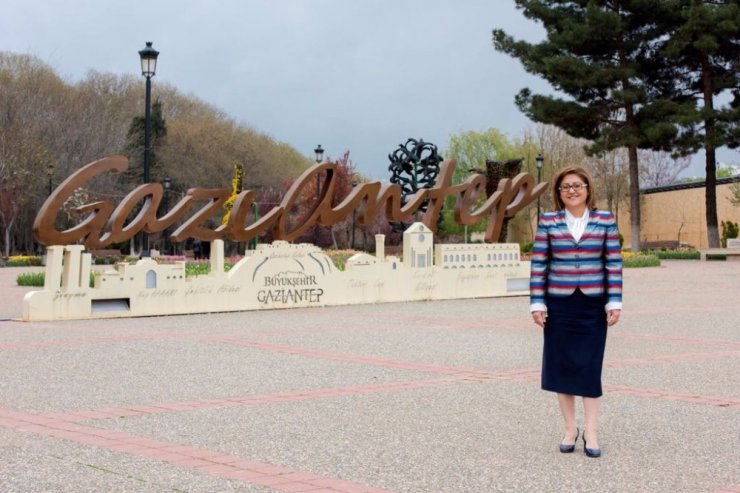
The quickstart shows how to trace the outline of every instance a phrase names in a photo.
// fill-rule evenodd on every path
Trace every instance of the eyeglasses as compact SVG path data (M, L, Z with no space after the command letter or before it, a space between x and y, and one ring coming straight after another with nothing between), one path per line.
M588 185L583 183L576 183L572 184L568 184L562 185L557 189L562 192L572 190L577 192L582 190L583 189L588 187Z

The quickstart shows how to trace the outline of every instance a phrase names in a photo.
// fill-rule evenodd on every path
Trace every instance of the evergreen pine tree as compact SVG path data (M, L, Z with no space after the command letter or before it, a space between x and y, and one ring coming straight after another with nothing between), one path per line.
M535 44L515 40L500 28L493 31L494 48L520 60L527 71L543 77L558 91L567 97L532 94L528 88L522 89L515 99L519 108L533 120L558 126L574 137L593 141L587 150L592 153L624 147L628 149L630 186L631 250L638 251L640 243L640 221L638 148L664 148L677 132L675 123L643 116L657 114L652 110L651 81L647 79L648 67L653 61L656 43L666 32L667 27L657 21L671 8L671 3L664 0L514 0L526 17L542 22L548 38Z
M740 143L740 57L740 2L736 0L674 0L668 15L659 20L670 30L670 36L663 40L659 48L663 56L657 58L659 97L673 102L671 117L681 125L682 129L674 143L678 153L685 155L692 154L703 148L706 156L705 165L706 177L705 198L708 247L717 248L720 243L718 224L716 189L716 149L721 146L738 147ZM725 99L729 103L718 107L717 99Z
M144 171L143 167L145 132L145 118L142 114L133 118L128 130L124 154L129 158L129 167L125 174L125 178L129 183L137 186L144 183ZM150 152L149 157L150 182L157 182L163 179L162 173L159 169L156 150L167 133L166 121L163 115L161 100L157 99L152 105L151 114Z

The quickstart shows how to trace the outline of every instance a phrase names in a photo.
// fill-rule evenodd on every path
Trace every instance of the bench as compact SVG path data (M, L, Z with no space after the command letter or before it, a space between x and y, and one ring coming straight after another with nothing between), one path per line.
M674 250L692 248L691 245L674 240L664 240L662 241L654 241L642 242L641 246L641 250Z
M707 255L722 255L726 256L726 260L740 260L740 248L735 247L733 248L712 248L700 250L700 260L705 261L707 260Z

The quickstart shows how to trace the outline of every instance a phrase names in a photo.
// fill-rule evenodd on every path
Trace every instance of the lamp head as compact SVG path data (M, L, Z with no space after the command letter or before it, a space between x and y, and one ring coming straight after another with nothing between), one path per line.
M320 163L324 160L323 159L324 150L320 144L314 149L315 155L315 159L316 163Z
M152 48L152 42L146 42L146 47L142 50L139 51L142 73L145 77L149 78L155 75L156 71L157 58L160 53Z

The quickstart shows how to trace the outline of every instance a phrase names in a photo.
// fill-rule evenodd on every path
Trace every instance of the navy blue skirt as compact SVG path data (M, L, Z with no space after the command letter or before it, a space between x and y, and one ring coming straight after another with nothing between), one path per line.
M588 397L600 397L602 393L601 377L607 333L607 323L605 309L606 299L602 297L588 297L578 289L572 295L565 297L548 296L546 302L548 313L544 330L544 343L541 386L543 390L566 394Z

